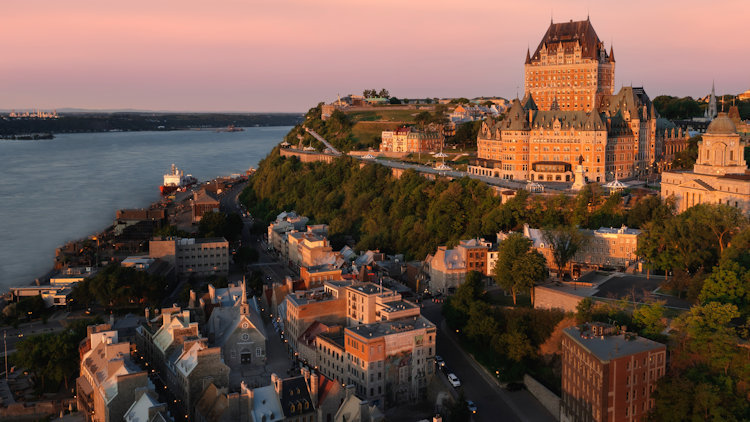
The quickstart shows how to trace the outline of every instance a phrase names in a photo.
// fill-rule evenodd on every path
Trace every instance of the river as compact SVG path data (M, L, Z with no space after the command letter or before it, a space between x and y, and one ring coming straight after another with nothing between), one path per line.
M19 141L0 140L0 293L12 286L26 285L52 269L55 249L68 241L84 237L104 229L113 223L116 209L125 208L142 208L160 199L158 187L172 163L202 181L236 173L244 173L250 166L255 167L286 134L291 127L253 127L241 132L190 131L59 134L53 140Z

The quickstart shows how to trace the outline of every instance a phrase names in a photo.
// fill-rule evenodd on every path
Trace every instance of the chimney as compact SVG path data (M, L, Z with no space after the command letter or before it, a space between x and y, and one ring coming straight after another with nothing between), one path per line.
M355 395L355 386L352 384L348 384L350 385L346 385L345 390L345 401L347 400L351 397Z
M291 277L287 276L285 280L286 286L289 290L290 292L294 291L293 286L293 281Z
M309 388L310 382L310 369L306 366L302 366L301 370L301 374L304 378L305 381Z
M144 315L147 322L147 323L150 322L150 311L149 307L146 307L144 311Z
M318 404L318 393L319 379L319 375L314 371L310 376L310 380L309 387L310 395L314 406L317 408Z
M190 308L194 308L196 304L196 293L195 291L191 289L189 295L189 306Z
M369 409L369 405L368 401L364 400L363 400L361 401L360 402L360 419L363 420L370 420L369 416L370 414Z
M111 312L109 317L109 321L110 327L113 327L114 325L114 316L112 312Z
M247 403L247 414L250 414L254 406L254 394L253 390L249 389L244 381L242 381L240 391L241 396L244 397Z
M271 377L271 381L277 394L281 394L282 381L281 380L279 376L272 372Z

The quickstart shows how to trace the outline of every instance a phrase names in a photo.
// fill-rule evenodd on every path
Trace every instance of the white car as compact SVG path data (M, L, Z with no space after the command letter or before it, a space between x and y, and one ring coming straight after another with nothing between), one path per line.
M455 374L451 373L450 372L447 376L448 379L451 384L454 388L457 388L461 386L461 383L459 379Z

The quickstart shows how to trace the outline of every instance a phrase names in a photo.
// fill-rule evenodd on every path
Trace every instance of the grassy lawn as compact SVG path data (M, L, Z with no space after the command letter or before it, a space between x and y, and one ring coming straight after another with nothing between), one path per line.
M365 121L376 122L374 121L386 122L409 123L414 123L414 117L421 111L415 110L396 110L374 109L376 110L360 111L347 113L350 118L355 122Z
M488 296L488 300L491 304L501 306L514 307L513 302L512 296L508 295L504 295L502 290L494 290ZM520 295L520 294L516 296L517 302L516 307L531 307L531 301L529 295Z
M365 144L379 144L379 140L381 136L382 131L387 130L393 130L399 127L401 123L379 122L357 122L352 128L352 134L358 142Z

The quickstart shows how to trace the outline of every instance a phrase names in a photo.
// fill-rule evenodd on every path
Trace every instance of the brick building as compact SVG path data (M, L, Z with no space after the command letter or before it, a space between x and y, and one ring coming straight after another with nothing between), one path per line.
M190 202L191 208L192 222L195 223L199 222L204 214L210 212L219 212L220 202L214 193L209 191L205 188L203 188L193 193L193 197Z
M640 337L633 333L621 332L614 327L600 323L594 323L590 326L566 328L562 341L562 390L560 420L566 422L645 421L648 413L654 404L653 392L659 379L666 373L666 346L662 344Z
M482 239L460 240L456 248L449 249L445 246L439 246L434 255L429 255L426 259L427 271L430 276L429 289L434 292L445 291L449 288L455 288L464 282L467 274L471 271L477 271L487 276L491 275L497 258L497 254L492 252L493 244Z
M615 61L612 45L608 54L588 18L584 21L556 23L551 22L547 31L533 54L527 51L524 75L524 84L525 92L531 94L541 110L550 110L556 102L561 110L582 110L588 112L596 109L604 96L614 92Z

